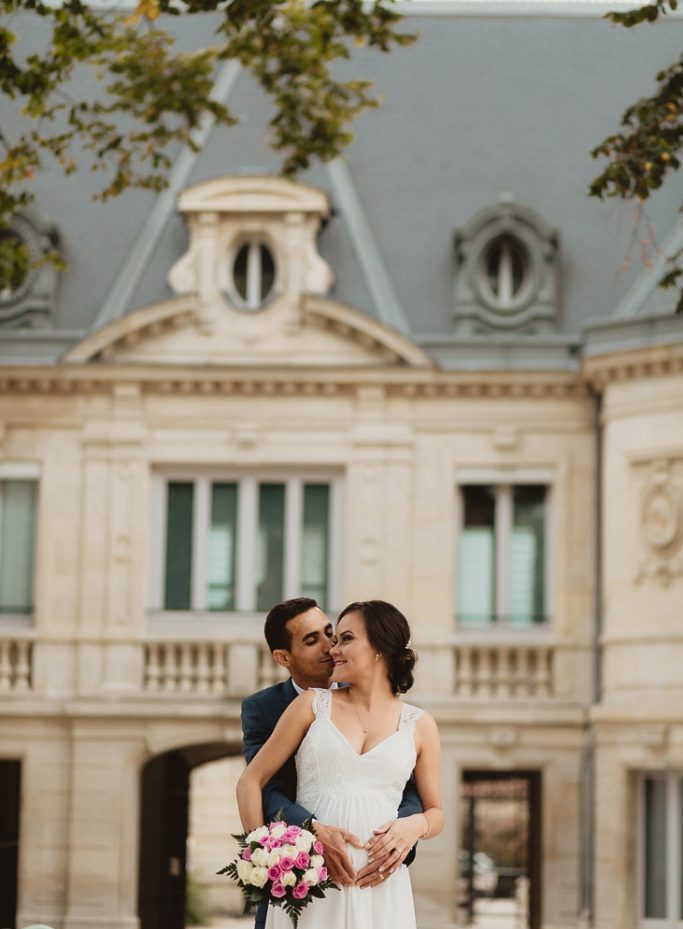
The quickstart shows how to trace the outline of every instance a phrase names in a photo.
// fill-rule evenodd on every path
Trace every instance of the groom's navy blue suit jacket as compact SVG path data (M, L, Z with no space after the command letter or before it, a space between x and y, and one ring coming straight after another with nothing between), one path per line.
M297 695L293 682L289 679L256 693L245 699L242 704L243 753L248 764L270 736L284 711ZM316 812L307 810L295 803L297 784L295 760L293 755L263 789L263 810L266 821L270 821L278 811L282 810L285 822L300 825L310 816ZM423 811L414 780L412 775L406 786L398 813L400 817ZM257 910L255 929L261 929L265 924L267 906L262 906ZM410 864L415 857L414 847L405 859L405 864Z

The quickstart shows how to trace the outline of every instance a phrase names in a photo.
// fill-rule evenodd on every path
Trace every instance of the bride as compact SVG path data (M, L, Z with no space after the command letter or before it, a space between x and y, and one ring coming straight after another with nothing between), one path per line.
M408 868L398 864L416 841L434 837L442 831L444 821L440 797L440 745L436 724L429 714L397 698L412 686L415 654L409 647L410 629L403 613L387 602L376 600L349 604L341 613L335 631L337 642L330 652L334 662L332 681L349 685L331 690L311 689L298 696L285 711L272 735L247 767L237 785L237 798L242 825L247 832L263 824L262 787L295 751L299 802L321 819L364 838L364 848L348 847L357 872L373 857L391 851L381 883L369 888L353 886L327 892L325 899L314 900L301 914L298 929L415 929L415 915ZM413 771L424 812L398 819L397 813L406 781ZM265 929L291 929L291 920L281 908L269 907Z

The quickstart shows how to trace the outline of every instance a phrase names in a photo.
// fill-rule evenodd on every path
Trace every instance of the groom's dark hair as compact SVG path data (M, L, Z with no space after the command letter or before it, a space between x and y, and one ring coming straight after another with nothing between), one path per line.
M264 629L264 634L271 653L276 649L291 650L291 633L286 624L298 615L318 606L317 602L311 598L300 597L287 600L277 604L271 608L266 617Z

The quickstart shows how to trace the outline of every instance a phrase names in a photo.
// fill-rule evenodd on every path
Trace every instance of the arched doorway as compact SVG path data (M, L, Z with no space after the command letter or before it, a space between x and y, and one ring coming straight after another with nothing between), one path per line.
M212 761L239 755L241 746L224 743L209 743L176 748L154 757L144 765L141 775L140 808L140 845L138 899L138 913L140 920L140 929L186 929L186 914L190 777L193 769Z

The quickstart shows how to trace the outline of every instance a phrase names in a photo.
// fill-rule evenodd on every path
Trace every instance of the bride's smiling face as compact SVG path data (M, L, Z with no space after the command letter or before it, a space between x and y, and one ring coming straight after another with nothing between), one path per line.
M335 629L336 643L331 649L330 654L333 660L333 670L331 681L339 683L352 683L374 672L377 664L376 652L369 640L367 635L364 618L359 612L351 612L342 617Z

